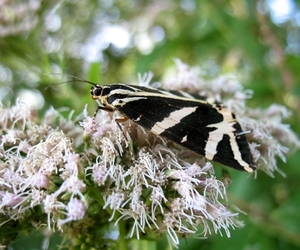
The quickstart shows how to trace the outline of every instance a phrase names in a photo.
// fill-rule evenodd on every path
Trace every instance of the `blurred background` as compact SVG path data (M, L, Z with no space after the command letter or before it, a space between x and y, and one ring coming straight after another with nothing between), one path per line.
M35 105L41 114L51 106L58 108L65 107L79 114L88 102L91 115L97 105L89 97L89 85L82 83L58 84L67 79L59 74L68 74L103 84L119 82L132 84L137 81L137 73L154 72L154 81L162 79L175 68L174 59L178 58L192 66L199 65L207 76L212 78L224 73L234 73L245 87L254 91L253 98L248 102L249 106L265 108L274 103L287 106L294 114L286 121L299 135L300 127L300 1L296 0L173 0L156 1L118 0L90 0L50 1L29 0L25 1L0 0L0 102L6 106L12 105L18 100ZM274 179L259 171L256 179L239 172L229 169L233 182L228 189L229 204L234 204L247 213L239 217L245 222L245 227L231 232L231 238L214 234L206 239L186 239L181 242L180 249L277 249L300 249L300 153L296 153L287 158L287 163L279 161L279 167L287 176L276 174ZM163 239L153 245L153 249L166 248L166 243ZM18 238L14 244L16 250L21 245L34 243L23 243L26 238Z

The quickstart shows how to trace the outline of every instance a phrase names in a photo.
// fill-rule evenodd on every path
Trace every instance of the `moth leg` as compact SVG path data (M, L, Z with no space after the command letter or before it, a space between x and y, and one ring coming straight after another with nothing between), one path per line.
M235 133L235 136L238 138L240 138L240 136L252 133L252 131L250 130L246 130L248 131L242 131L238 133Z
M114 110L108 107L102 106L98 106L94 113L94 117L93 115L94 119L97 115L99 111L99 110L103 110L109 112L113 112Z
M119 117L121 118L116 118L115 120L120 128L120 124L118 123L123 123L129 120L128 119L127 117Z
M120 124L121 123L123 123L127 121L129 119L125 117L119 117L121 118L116 118L115 121L119 128L122 132L125 139L128 144L129 142L129 140L122 127Z

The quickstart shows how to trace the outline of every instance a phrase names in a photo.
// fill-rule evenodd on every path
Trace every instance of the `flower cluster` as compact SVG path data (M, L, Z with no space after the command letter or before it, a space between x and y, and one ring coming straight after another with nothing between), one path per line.
M46 112L44 119L40 122L38 118L36 110L21 103L17 103L17 105L10 108L0 107L0 126L1 130L0 143L0 210L3 215L0 225L5 227L5 223L11 220L16 220L23 219L31 214L31 210L37 206L41 206L48 218L47 223L49 229L53 229L69 221L83 219L87 205L83 194L86 184L78 177L84 173L83 169L80 163L80 156L74 152L72 138L67 134L71 134L78 138L82 134L78 132L79 126L62 117L59 113L52 108ZM59 120L59 125L55 124L57 119ZM65 219L61 219L63 214Z
M73 244L91 244L101 247L106 241L115 239L109 229L113 226L117 231L117 238L145 238L166 233L171 245L178 245L180 236L194 235L200 227L204 236L214 232L230 236L230 229L242 226L237 217L238 213L231 210L227 203L226 188L227 182L216 178L212 164L199 156L196 161L187 150L152 134L130 121L117 125L115 119L119 115L100 111L96 119L86 115L80 126L72 118L72 114L66 119L54 109L49 109L41 120L37 115L36 110L19 102L15 106L8 108L0 107L0 211L2 215L0 225L3 230L9 221L25 221L29 218L33 221L39 222L49 231L59 230L64 232L65 237L71 239L80 232L82 242ZM248 134L255 161L260 169L271 175L277 170L276 156L284 160L289 147L299 148L299 140L286 124L282 124L282 119L288 115L288 111L282 107L273 105L265 111L247 108L245 103L252 93L243 89L233 76L224 76L210 80L203 80L200 68L191 68L177 60L177 75L167 78L163 85L176 90L183 89L202 95L209 95L216 101L222 99L227 108L234 112L243 128L252 132ZM151 74L140 78L140 85L147 86L151 80ZM100 235L97 239L90 240L91 234ZM35 217L32 211L40 211Z
M110 220L118 222L126 219L131 229L127 236L140 238L140 234L146 234L148 230L159 233L166 231L172 244L179 244L178 235L194 234L197 230L197 226L202 225L204 235L211 232L211 225L215 232L221 232L223 228L227 235L230 236L229 227L235 228L239 223L236 217L237 213L230 212L226 206L222 204L226 197L225 185L215 178L213 167L209 162L201 164L196 162L192 164L179 160L175 153L168 148L165 141L161 138L158 142L154 142L154 136L150 135L130 122L122 127L123 131L129 132L130 136L138 141L148 141L151 146L141 146L135 155L126 146L126 142L120 130L113 119L107 131L107 123L98 123L88 117L82 124L84 128L93 133L87 135L93 143L94 148L97 153L96 161L86 169L87 175L91 174L92 180L100 187L105 185L106 189L102 192L104 203L104 208L108 208L112 211ZM104 137L99 139L98 130L105 131Z

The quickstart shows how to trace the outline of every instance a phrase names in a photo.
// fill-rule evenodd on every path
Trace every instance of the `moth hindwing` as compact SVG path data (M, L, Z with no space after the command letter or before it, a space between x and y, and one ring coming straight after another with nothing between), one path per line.
M252 172L256 169L246 137L247 132L243 132L241 126L236 120L234 114L227 110L220 104L211 104L204 100L198 100L179 92L172 92L146 87L121 84L115 84L102 86L95 84L90 91L92 99L98 99L103 105L97 108L109 111L117 111L126 118L147 129L153 133L166 138L211 160L215 161L238 170L243 170L248 172Z

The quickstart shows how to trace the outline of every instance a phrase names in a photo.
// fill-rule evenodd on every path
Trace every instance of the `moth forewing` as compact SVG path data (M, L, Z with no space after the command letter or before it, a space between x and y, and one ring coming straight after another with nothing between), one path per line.
M122 116L149 130L153 133L166 138L209 159L239 170L243 170L252 173L255 169L251 152L244 132L232 113L224 108L222 104L212 104L205 101L203 97L199 100L188 98L192 96L181 92L178 96L174 92L170 93L164 90L120 84L114 84L107 86L94 85L91 89L91 97L100 101L103 106L98 108L109 111L113 111L117 110Z

